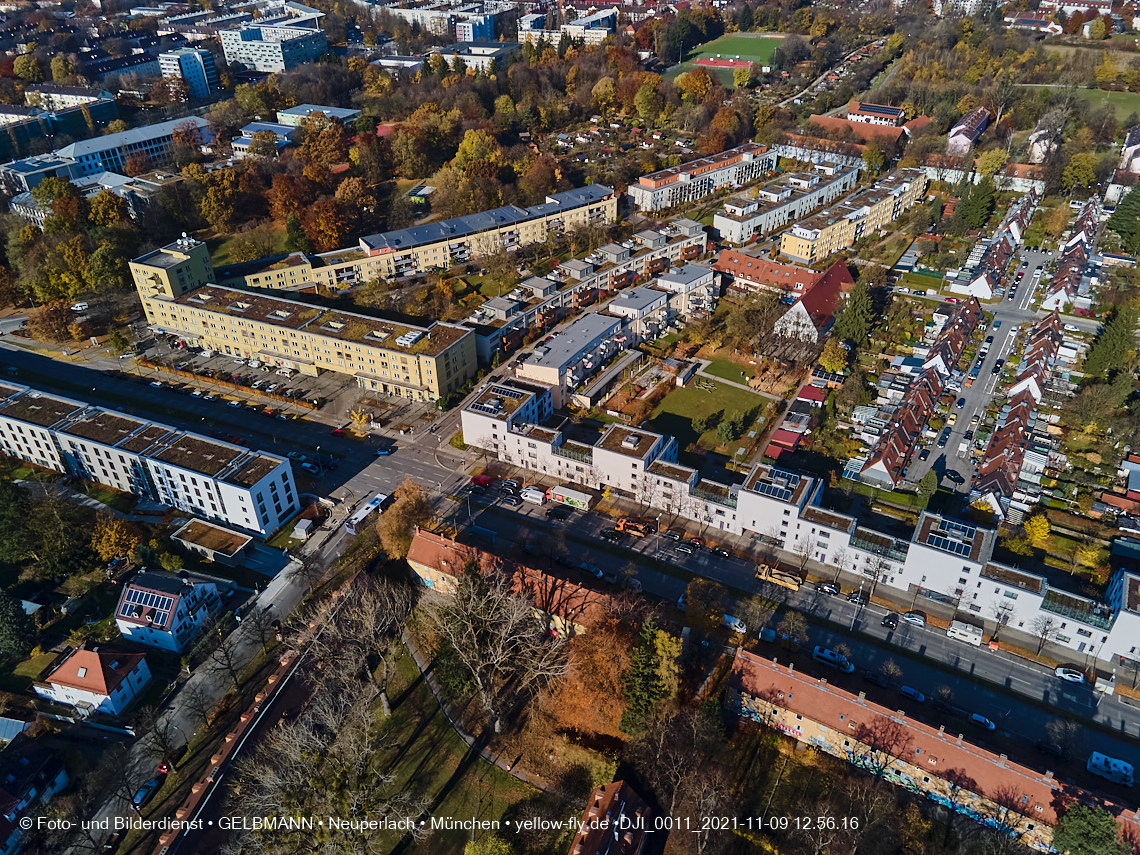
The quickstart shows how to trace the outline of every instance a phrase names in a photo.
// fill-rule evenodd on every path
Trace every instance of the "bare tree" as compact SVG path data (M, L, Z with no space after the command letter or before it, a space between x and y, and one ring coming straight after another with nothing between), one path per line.
M1019 787L1011 784L1002 784L987 795L999 808L996 820L1012 832L1016 832L1024 818L1024 811L1028 803L1028 798L1024 796Z
M837 584L841 575L851 569L853 562L845 548L839 548L834 555L834 563L836 570L832 581Z
M290 578L304 582L307 588L311 588L319 583L328 569L314 556L305 556L303 557L294 557L294 562L289 570Z
M879 672L887 681L889 686L899 679L903 676L902 670L893 658L888 658L879 666Z
M1066 719L1050 720L1046 725L1046 731L1052 744L1057 747L1063 759L1070 760L1079 754L1085 740L1085 731L1080 723Z
M884 716L876 716L868 722L859 723L855 731L855 737L863 746L863 751L859 756L863 764L877 775L881 776L897 758L907 751L912 741L909 728L903 723Z
M1060 631L1060 622L1054 617L1050 615L1038 615L1032 622L1030 628L1033 634L1038 640L1038 646L1037 653L1040 654L1046 643L1054 639Z
M806 535L794 541L792 552L795 557L795 564L802 579L812 555L812 544L807 535Z
M933 694L933 701L936 707L947 709L952 707L954 699L953 689L947 685L940 685L935 687Z
M250 633L258 642L263 653L268 651L269 642L276 637L276 626L279 622L275 616L272 606L260 607L255 607L243 616L242 626L247 628L245 632Z
M720 769L714 768L697 778L690 786L686 795L686 801L691 807L693 815L699 819L693 831L697 855L708 852L711 845L716 845L717 839L723 836L723 832L714 829L714 824L700 822L702 818L726 815L732 808L732 795L731 786Z
M1003 627L1008 625L1016 612L1016 608L1011 600L1004 598L999 602L993 602L990 606L990 612L997 625L992 638L996 640Z
M157 760L172 758L183 741L177 727L170 721L169 716L165 715L154 706L140 708L136 718L135 731L140 745L147 755Z
M807 623L802 613L788 609L777 626L777 632L783 637L793 642L797 642L806 637Z
M469 671L486 714L497 733L500 729L503 710L510 697L525 697L544 684L562 676L567 668L563 639L553 637L543 622L536 619L532 604L512 594L507 580L502 574L494 573L484 576L474 564L469 564L457 582L455 595L443 603L435 605L428 612L429 620L442 637L450 643L458 658Z
M871 587L868 596L869 599L873 597L878 584L883 577L890 569L890 565L884 557L880 556L875 556L869 563L863 574L867 576L871 579Z
M205 684L205 680L197 679L191 682L186 683L176 696L176 704L190 714L191 718L197 721L199 725L207 723L216 705L216 700Z
M232 636L214 650L205 663L207 671L212 675L224 676L230 683L234 691L240 690L242 673L246 664L243 657L238 653L236 637Z

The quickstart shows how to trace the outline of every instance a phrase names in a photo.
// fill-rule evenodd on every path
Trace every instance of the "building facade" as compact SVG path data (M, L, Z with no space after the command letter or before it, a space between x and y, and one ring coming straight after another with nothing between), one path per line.
M131 493L210 519L265 536L276 530L298 507L290 462L285 458L260 452L18 385L0 383L0 446L5 454L63 474L97 482L120 492Z
M361 116L361 111L356 109L341 108L310 104L303 104L293 107L277 111L277 120L279 124L300 127L309 116L315 113L320 113L329 119L336 119L347 126Z
M714 214L713 227L724 241L738 245L743 244L758 236L774 231L806 216L816 209L833 201L854 188L858 180L859 169L855 167L832 169L832 174L798 173L783 176L779 181L761 188L754 198L735 199L725 204L723 212Z
M652 212L699 200L722 187L743 185L753 181L776 168L777 154L763 145L750 142L724 152L640 177L638 182L629 186L627 193L632 203L638 210Z
M897 218L912 206L923 199L929 182L923 169L907 168L898 170L875 184L840 203L795 225L781 236L780 253L797 262L811 264L848 248L864 236L872 234Z
M150 680L151 675L144 655L109 651L79 648L71 653L58 664L40 681L33 684L37 695L57 703L72 706L84 716L96 713L112 716L122 715Z
M220 88L213 56L207 49L182 48L177 50L159 54L159 63L162 76L168 78L180 78L185 82L190 100L203 100Z
M142 571L135 576L125 586L116 609L116 624L125 639L146 646L179 653L189 649L213 616L222 609L222 601L216 582L186 573L175 574L164 571Z
M255 21L233 29L222 30L219 34L225 58L228 63L256 71L279 73L300 65L313 62L328 51L327 41L324 30L286 24L275 26L259 26Z

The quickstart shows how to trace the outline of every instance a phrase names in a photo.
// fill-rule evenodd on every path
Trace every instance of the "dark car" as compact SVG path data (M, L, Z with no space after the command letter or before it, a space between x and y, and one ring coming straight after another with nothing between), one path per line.
M1043 754L1049 755L1058 759L1063 759L1064 753L1061 747L1046 740L1039 740L1035 742L1035 748Z
M149 803L157 792L160 786L160 782L156 777L145 782L135 794L132 798L131 804L132 808L138 812Z
M571 513L567 508L561 507L556 508L547 509L546 516L551 519L562 521L569 519Z
M613 529L608 529L601 532L599 536L604 540L611 542L617 542L621 537L620 533Z
M508 495L502 498L503 504L509 506L513 507L517 507L521 505L521 499L515 496Z
M861 676L864 680L884 688L888 688L889 682L882 674L877 672L868 670L861 671Z
M930 453L928 449L924 449L920 452L919 457L920 461L924 461L928 459Z
M866 595L856 591L847 596L847 600L858 605L867 605L868 599Z
M943 477L955 484L962 485L965 481L964 477L954 470L947 470Z
M723 558L727 558L731 557L731 553L726 549L722 547L717 547L712 550L714 554L718 556Z
M831 595L838 595L840 591L839 587L833 583L829 582L820 582L815 585L815 590L818 592L825 593Z
M899 615L892 612L885 616L881 622L881 626L891 629L897 629L899 622Z
M956 403L956 409L960 410L964 408L966 403L964 398L959 398Z
M992 344L994 341L994 337L995 336L991 335L984 340L988 344Z
M682 539L682 534L678 532L670 530L666 530L668 531L663 532L663 536L667 538L676 542L680 542Z

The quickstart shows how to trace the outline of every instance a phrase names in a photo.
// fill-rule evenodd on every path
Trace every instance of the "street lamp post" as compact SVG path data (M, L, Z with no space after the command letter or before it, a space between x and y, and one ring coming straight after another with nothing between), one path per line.
M320 450L321 448L318 444L316 447L316 451L318 467L319 472L318 477L323 477L323 464L321 459Z
M864 583L862 579L860 582L859 594L859 598L856 603L856 607L854 611L850 628L852 632L859 612L862 607L862 592Z

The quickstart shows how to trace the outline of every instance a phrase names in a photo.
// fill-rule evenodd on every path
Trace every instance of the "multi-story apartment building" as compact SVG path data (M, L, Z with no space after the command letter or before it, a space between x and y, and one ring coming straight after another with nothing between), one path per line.
M568 396L588 376L600 369L607 359L622 349L617 341L624 326L624 319L599 313L587 313L578 318L550 340L538 346L524 359L520 359L517 370L520 377L546 384L551 387L554 408L562 407Z
M958 725L950 722L938 726L938 711L933 723L911 719L885 696L876 703L871 692L855 695L825 680L741 648L737 652L729 677L725 706L737 715L776 730L816 750L837 757L983 825L997 829L1033 851L1051 851L1053 828L1059 821L1059 805L1095 801L1093 796L1067 781L1059 781L1052 771L1034 769L965 740ZM1140 833L1140 821L1135 810L1124 810L1116 818L1126 841Z
M87 198L93 198L106 189L125 201L129 217L137 222L142 221L159 203L160 194L165 187L174 186L182 181L181 175L173 172L154 171L133 177L107 172L87 178L72 179L72 184ZM33 198L31 192L22 192L13 196L9 202L10 211L42 228L47 217L53 213L50 204L42 205Z
M116 57L107 57L83 63L81 75L89 80L98 81L109 84L128 74L144 77L158 77L161 71L158 59L152 54L146 51Z
M206 120L193 116L183 118L72 143L47 155L38 155L0 165L0 180L13 194L30 190L45 177L57 177L68 179L95 176L105 172L123 173L127 161L134 155L143 155L151 167L169 164L176 135L191 132L204 141L208 136Z
M494 20L492 15L472 15L455 23L455 34L457 42L461 43L482 42L490 42L494 40Z
M757 236L772 232L806 216L814 210L833 201L856 186L860 169L856 167L840 168L824 166L829 174L795 173L783 176L778 180L759 189L755 197L738 198L725 203L724 210L714 215L713 227L724 241L738 245L743 244Z
M131 271L134 284L139 294L144 300L149 296L178 297L214 281L214 272L206 244L191 238L184 237L166 246L131 260Z
M47 110L63 110L102 101L111 101L115 98L111 93L104 89L44 83L29 85L24 92L25 102L28 106L37 107Z
M776 167L777 154L764 145L750 142L721 153L640 177L638 182L629 186L627 193L632 203L641 211L654 212L701 199L723 187L744 185L759 178Z
M543 29L547 15L533 14L524 16L519 25L519 38L522 43L536 45L543 42L551 46L559 45L563 36L580 41L585 45L594 46L601 44L615 32L618 8L598 11L562 25L558 30Z
M255 21L241 24L238 28L223 30L219 32L225 58L228 63L257 71L279 73L302 64L313 62L327 51L328 47L324 30L296 25L289 22L268 26Z
M899 169L875 184L840 203L795 225L781 236L780 253L794 260L809 264L850 247L862 237L882 228L924 197L928 182L924 171L916 168Z
M361 111L356 109L342 108L310 104L303 104L293 107L277 111L277 120L279 124L299 127L312 114L319 112L329 119L335 119L347 125L360 117Z
M352 374L360 387L421 401L435 401L457 391L476 371L474 333L467 327L438 322L421 328L355 313L327 310L294 301L207 285L177 297L139 289L149 323L155 329L176 333L195 346L292 369L313 376L326 371Z
M27 387L0 383L0 446L5 454L48 469L158 501L187 512L262 535L272 534L298 507L290 462L284 458L209 438Z
M849 121L887 126L901 126L906 120L905 111L901 108L864 102L852 101L848 107L846 116Z
M752 533L761 541L786 552L802 555L824 566L828 575L842 570L863 577L871 594L879 586L892 589L898 598L911 598L918 608L935 608L952 615L957 609L984 621L1000 613L1003 627L1023 633L1030 644L1038 616L1049 620L1051 642L1072 651L1106 659L1122 654L1140 662L1140 576L1120 572L1113 581L1105 604L1052 586L1046 579L993 561L996 531L924 512L909 539L866 528L853 517L822 508L823 482L815 477L764 463L756 464L744 478L721 484L701 477L699 472L676 462L676 440L645 429L614 425L590 442L573 432L566 419L557 414L553 389L543 383L507 377L489 386L460 413L466 443L543 478L599 490L605 488L661 513L698 522L711 532ZM937 372L927 373L936 384Z
M178 575L163 571L145 571L138 574L125 586L116 610L116 624L125 639L147 646L178 653L188 649L212 616L222 608L222 602L216 581L183 573Z
M521 44L505 42L458 42L452 45L432 48L430 53L441 55L450 65L458 56L468 69L484 73L491 73L493 69L503 70L513 58L521 52Z
M193 100L205 99L219 89L219 82L213 56L207 49L181 48L174 51L161 53L158 58L162 76L168 78L180 78L186 82L189 98Z

